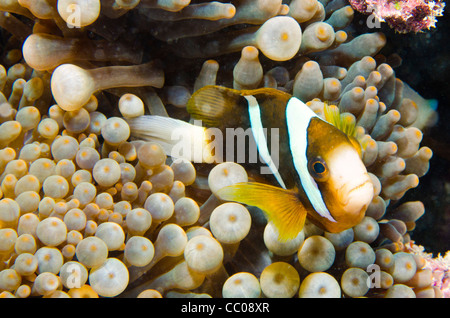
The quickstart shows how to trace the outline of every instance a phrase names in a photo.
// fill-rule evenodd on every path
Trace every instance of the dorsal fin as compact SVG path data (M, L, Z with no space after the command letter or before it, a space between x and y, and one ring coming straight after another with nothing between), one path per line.
M263 100L264 99L267 99L275 101L275 100L279 100L283 105L286 105L287 101L292 97L292 95L288 93L274 88L266 87L261 87L263 88L259 88L250 90L243 90L239 92L243 96L251 95L256 96L260 98L260 96L264 96Z
M187 104L187 110L191 115L193 119L202 120L205 125L211 127L221 127L229 123L227 122L236 118L233 111L242 99L240 91L233 89L220 86L210 85L211 86L206 86L198 90L192 95Z

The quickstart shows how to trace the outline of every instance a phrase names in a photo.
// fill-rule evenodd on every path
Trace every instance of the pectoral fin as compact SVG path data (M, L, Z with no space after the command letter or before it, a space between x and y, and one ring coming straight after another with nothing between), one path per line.
M284 241L295 238L302 229L306 218L307 212L293 190L288 190L260 183L250 182L236 184L222 188L217 192L217 196L222 200L235 201L240 203L258 207L265 213L269 221L273 223L278 230L280 240Z

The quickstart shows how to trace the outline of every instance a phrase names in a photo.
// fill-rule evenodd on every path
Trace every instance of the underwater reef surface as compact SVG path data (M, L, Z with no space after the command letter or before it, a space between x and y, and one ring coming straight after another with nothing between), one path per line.
M449 227L449 212L450 202L449 189L450 171L449 167L450 159L449 145L450 141L450 128L448 124L450 117L450 111L447 106L450 100L450 92L447 88L450 81L450 64L448 39L450 35L450 20L447 14L439 20L439 28L423 33L401 35L392 33L391 47L387 48L391 53L394 49L403 59L402 65L395 70L401 78L408 78L408 83L416 89L420 89L423 97L430 99L436 99L438 103L437 111L439 115L439 121L424 134L423 144L433 149L433 156L430 162L430 169L427 174L422 180L418 188L413 190L405 196L409 198L414 196L420 199L427 207L429 213L424 214L413 234L414 239L425 246L427 250L436 254L448 250L450 246ZM432 228L436 230L436 235L430 236L428 231Z
M433 156L430 160L430 169L420 182L418 187L409 191L403 199L408 200L415 197L424 202L429 212L423 215L412 235L414 239L424 245L428 251L436 254L446 252L450 248L449 231L449 193L448 188L450 155L448 146L450 142L450 128L448 124L450 112L446 106L450 99L450 93L446 88L450 82L450 72L449 45L446 40L449 36L450 19L447 14L439 19L439 27L425 32L401 34L392 29L386 24L381 23L381 30L389 40L381 52L387 55L395 54L401 57L401 64L394 69L400 78L408 79L407 83L416 90L420 90L421 95L425 98L436 100L439 119L437 123L427 129L423 139L422 144L430 147L433 151ZM360 33L369 32L365 23L367 16L355 16L353 26ZM437 231L433 236L428 235L430 227Z
M0 1L1 53L0 82L0 297L364 297L450 297L450 250L449 99L448 17L440 17L434 29L418 34L397 34L385 24L369 29L366 16L356 13L346 1L249 0L220 2L177 0L157 1L89 0ZM235 163L202 164L173 160L164 144L146 141L129 119L150 114L190 121L186 105L196 90L208 85L218 85L241 90L269 87L293 94L323 118L325 103L339 106L341 121L355 127L355 136L362 147L362 159L374 185L374 196L360 224L339 233L329 233L308 221L297 237L281 242L276 229L257 208L219 200L214 193L223 186L257 177L253 171Z

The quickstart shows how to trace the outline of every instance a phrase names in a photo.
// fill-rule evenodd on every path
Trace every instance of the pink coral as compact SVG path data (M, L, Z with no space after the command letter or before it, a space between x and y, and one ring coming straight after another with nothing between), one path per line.
M379 21L388 23L390 27L401 33L405 33L413 31L417 33L417 32L435 27L436 19L437 16L442 16L445 5L445 3L441 0L432 1L434 0L348 0L353 8L358 11L365 14L373 14Z
M447 251L444 256L440 255L434 258L431 253L426 253L424 247L416 245L411 242L411 244L405 246L409 252L422 256L425 260L425 264L424 268L429 268L432 272L432 286L433 286L441 291L444 298L450 298L450 251Z

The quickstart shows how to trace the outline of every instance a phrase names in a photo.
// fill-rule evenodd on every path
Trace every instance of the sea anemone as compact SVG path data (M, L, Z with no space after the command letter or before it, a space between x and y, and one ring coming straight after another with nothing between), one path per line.
M432 101L426 100L395 75L395 57L381 55L388 38L381 32L357 34L352 25L354 10L344 1L253 0L233 1L35 1L0 1L3 48L0 69L0 297L153 297L449 297L449 256L433 258L411 240L411 233L425 210L425 203L404 196L427 173L433 151L421 145L423 137L438 119ZM175 118L187 124L191 118L185 106L196 91L210 84L239 89L271 88L286 92L303 101L319 116L344 132L361 149L360 154L374 188L373 198L360 224L339 233L329 233L307 220L301 233L289 240L281 240L275 227L258 208L222 201L217 194L221 188L242 182L259 181L260 175L242 162L213 161L218 153L202 153L208 164L174 157L164 138L149 141L136 124L144 114ZM443 2L436 2L430 12L417 6L406 24L396 19L387 20L405 32L431 14L433 18L442 12ZM164 127L149 127L162 132Z

